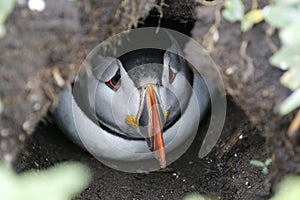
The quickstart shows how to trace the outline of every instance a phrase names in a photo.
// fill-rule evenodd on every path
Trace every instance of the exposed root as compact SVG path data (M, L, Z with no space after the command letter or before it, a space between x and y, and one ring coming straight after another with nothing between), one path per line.
M52 74L56 84L61 88L64 86L65 82L61 75L61 74L57 67L53 67L52 70Z
M289 127L288 131L288 135L291 139L293 141L297 140L298 138L299 140L300 132L300 110L299 110L297 115L296 116L293 120Z
M256 0L252 0L252 3L251 10L257 9L258 7L258 1Z
M267 25L265 37L267 44L269 48L272 52L273 54L278 51L278 48L271 38L275 31L275 28L269 25Z
M218 29L220 25L221 21L221 4L220 4L215 7L215 22L209 29L207 33L203 36L203 40L202 43L205 48L208 52L209 54L214 52L215 47L215 43L219 40L219 33Z
M243 82L247 82L251 77L254 73L255 69L252 59L249 55L248 56L246 50L247 52L248 41L245 41L245 40L241 43L240 50L240 54L244 61L245 60L247 64L247 67L245 72L244 72L242 76L242 80Z
M155 6L159 13L158 25L157 26L156 32L157 34L161 25L161 21L164 15L163 14L163 8L164 6L167 7L170 5L165 4L164 0L161 0L160 5L157 5Z

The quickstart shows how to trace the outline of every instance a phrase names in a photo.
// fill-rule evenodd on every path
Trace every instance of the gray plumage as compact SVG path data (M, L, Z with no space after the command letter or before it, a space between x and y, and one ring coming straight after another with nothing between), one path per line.
M89 78L80 87L86 91L95 91L91 95L81 96L77 92L75 100L70 90L63 91L60 95L60 101L54 113L57 123L62 129L73 141L87 150L104 163L114 168L126 171L149 171L144 166L151 166L151 169L158 169L159 165L148 146L146 136L141 133L143 128L135 128L124 122L128 115L137 116L139 125L147 124L148 115L142 113L142 88L146 85L153 85L159 103L160 115L165 115L164 111L169 111L170 115L163 120L163 135L167 160L167 165L177 159L186 149L188 144L192 142L194 133L197 129L200 121L209 105L209 95L205 82L200 75L191 70L181 56L173 40L172 51L177 50L179 55L167 51L151 49L138 50L124 55L117 59L95 56L91 63L86 64L93 67ZM113 80L114 84L119 84L116 90L109 85L118 72L121 80ZM78 99L81 101L89 101L83 107L78 105ZM106 69L101 67L107 65Z

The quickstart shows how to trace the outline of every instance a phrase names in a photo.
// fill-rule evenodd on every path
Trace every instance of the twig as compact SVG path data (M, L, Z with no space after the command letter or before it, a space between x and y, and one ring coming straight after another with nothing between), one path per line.
M221 146L215 153L216 157L219 159L221 159L224 155L228 153L238 141L239 140L241 135L243 135L243 133L248 132L252 130L253 130L254 133L256 131L255 127L254 127L248 122L246 122L242 124L237 128L226 142L226 143Z

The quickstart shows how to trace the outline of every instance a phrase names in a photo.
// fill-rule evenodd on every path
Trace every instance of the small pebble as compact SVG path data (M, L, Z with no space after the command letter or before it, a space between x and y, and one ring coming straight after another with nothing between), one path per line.
M234 72L233 68L227 68L225 72L227 74L225 75L230 75Z
M39 111L41 107L41 104L39 103L35 103L33 107L34 111Z
M46 5L44 1L42 0L29 0L28 2L28 6L30 10L35 11L41 12L45 9Z
M39 167L39 164L36 162L34 162L35 166L38 167Z
M30 127L30 122L29 121L25 121L22 126L22 127L24 131L28 131Z
M7 163L11 163L13 160L13 156L9 154L5 154L4 157L4 162Z
M20 134L18 137L20 141L23 141L21 142L25 141L25 137L26 138L24 134Z
M243 135L241 134L239 137L240 140L243 139Z
M210 164L214 161L212 159L208 158L206 158L207 165L208 164Z
M180 172L176 173L171 174L177 179L179 178L180 173L178 173Z
M32 89L34 87L34 83L32 81L28 81L26 84L26 86L30 89Z
M1 135L2 137L6 137L10 134L9 133L7 129L3 129L2 131L1 129Z

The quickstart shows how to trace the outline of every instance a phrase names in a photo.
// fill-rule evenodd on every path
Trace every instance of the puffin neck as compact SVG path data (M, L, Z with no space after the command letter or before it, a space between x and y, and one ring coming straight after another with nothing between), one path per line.
M131 137L121 133L118 130L114 129L114 130L102 123L100 123L102 122L98 120L99 125L102 129L111 134L115 136L117 136L124 139L128 140L141 141L146 141L146 139L144 138Z

